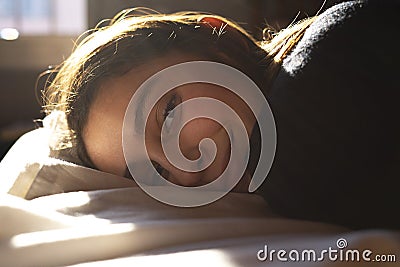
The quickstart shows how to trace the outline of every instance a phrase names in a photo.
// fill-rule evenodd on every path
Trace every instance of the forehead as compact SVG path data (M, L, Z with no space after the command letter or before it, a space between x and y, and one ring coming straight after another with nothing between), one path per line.
M145 63L135 67L126 73L120 76L115 76L104 80L99 86L97 96L93 104L101 104L102 101L108 98L118 98L122 95L126 96L129 95L133 95L142 83L156 73L170 66L181 63L197 60L206 60L205 57L183 54L176 51L172 51L162 57L149 60Z

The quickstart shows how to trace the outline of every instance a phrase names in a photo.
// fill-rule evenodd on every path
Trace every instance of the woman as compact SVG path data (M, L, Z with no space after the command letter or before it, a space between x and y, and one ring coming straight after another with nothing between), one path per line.
M237 25L226 19L215 15L191 13L136 15L129 15L137 10L127 10L118 15L109 25L98 29L81 42L70 57L56 70L57 74L46 90L44 98L46 102L45 111L49 113L66 115L66 123L56 123L60 139L56 146L67 147L73 161L107 172L127 177L131 176L124 158L122 143L122 131L124 117L129 101L143 82L154 74L170 66L189 61L209 61L221 63L231 66L241 71L251 78L265 94L269 89L274 77L279 69L280 60L294 43L289 40L298 38L311 20L305 21L285 31L273 43L265 42L265 48ZM200 186L208 183L220 176L227 164L230 143L228 134L221 125L212 120L201 118L189 122L180 133L180 147L186 158L193 160L200 156L199 142L205 138L212 138L219 152L211 165L203 171L196 173L183 171L169 163L163 152L160 139L161 127L171 112L178 104L200 96L216 99L227 104L237 113L244 124L248 136L252 134L255 121L255 116L242 99L222 86L194 83L176 88L158 101L146 123L149 131L146 137L146 145L150 159L157 170L163 177L176 184L186 186ZM237 184L236 190L246 192L251 175L250 170L245 173L241 183Z

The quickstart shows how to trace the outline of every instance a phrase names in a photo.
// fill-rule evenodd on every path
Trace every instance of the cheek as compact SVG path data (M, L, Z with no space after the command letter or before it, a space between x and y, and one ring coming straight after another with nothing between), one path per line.
M83 132L85 133L83 137L84 139L87 152L95 166L99 169L103 171L119 175L121 175L121 161L123 164L124 160L122 150L122 141L121 134L120 125L111 123L103 123L96 125L96 127L89 127Z
M238 96L234 93L227 89L219 86L208 84L198 83L187 85L180 87L177 91L183 101L185 101L194 98L203 97L207 97L215 99L220 101L224 103L230 107L240 118L244 124L248 133L250 133L253 126L255 122L255 118L251 110L243 100ZM220 112L219 110L214 112Z

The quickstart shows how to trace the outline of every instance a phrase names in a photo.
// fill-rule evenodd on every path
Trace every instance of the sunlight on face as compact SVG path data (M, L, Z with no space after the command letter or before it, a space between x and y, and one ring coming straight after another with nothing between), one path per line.
M192 83L178 87L164 95L151 111L146 127L145 141L148 154L154 166L163 177L173 183L184 186L199 186L207 184L220 176L228 164L230 153L230 143L228 134L223 127L213 120L205 118L196 118L185 125L179 135L179 144L181 152L187 159L194 160L201 156L198 148L200 141L206 138L212 139L216 145L217 153L213 163L204 170L195 173L183 171L170 164L162 150L160 135L162 124L166 127L173 127L174 123L179 117L167 117L173 108L179 104L193 98L204 97L212 98L223 102L228 105L236 112L243 122L249 135L254 124L255 119L252 112L242 100L228 89L211 84L203 83ZM122 131L124 116L130 99L143 82L157 72L175 64L202 59L192 56L172 53L164 57L135 68L120 77L111 78L103 82L90 110L87 124L83 132L83 138L89 157L98 169L118 175L129 177L123 153L122 142ZM245 191L250 176L246 173L242 183L237 186L236 190ZM138 158L144 156L138 154L136 161L145 160Z

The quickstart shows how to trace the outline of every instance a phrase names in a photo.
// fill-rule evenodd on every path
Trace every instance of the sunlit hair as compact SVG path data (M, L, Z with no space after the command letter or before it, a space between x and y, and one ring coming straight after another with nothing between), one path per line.
M207 60L215 61L231 65L248 75L266 94L273 80L279 69L282 60L301 36L305 28L309 25L311 20L306 20L282 31L273 38L266 38L259 43L241 27L235 23L225 18L210 14L190 12L167 14L160 14L148 9L126 9L112 19L101 23L94 29L85 34L78 40L73 52L61 65L54 69L54 73L48 81L43 91L44 111L47 115L52 114L56 123L52 123L58 141L52 145L55 150L74 147L73 152L73 157L78 158L82 164L92 166L91 162L87 155L81 134L86 122L90 107L101 83L110 78L120 76L132 69L149 61L163 56L172 51L176 51L186 54L199 56Z

